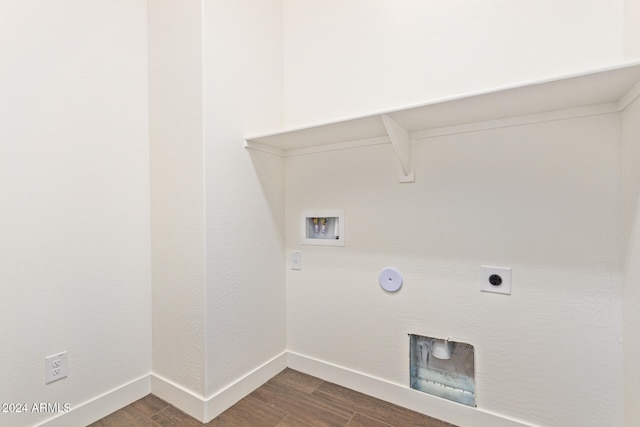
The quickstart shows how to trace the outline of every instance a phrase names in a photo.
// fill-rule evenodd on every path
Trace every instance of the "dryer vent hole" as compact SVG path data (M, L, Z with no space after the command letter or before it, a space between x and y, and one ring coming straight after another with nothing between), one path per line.
M447 339L410 334L410 387L416 390L440 397L472 407L476 407L474 369L474 347L466 343L451 341ZM444 359L437 353L445 340L451 348L451 352L447 352L448 359Z

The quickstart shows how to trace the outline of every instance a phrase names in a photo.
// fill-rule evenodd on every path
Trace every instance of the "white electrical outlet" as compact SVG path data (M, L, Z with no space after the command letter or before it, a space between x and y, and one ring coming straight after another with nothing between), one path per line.
M302 258L302 256L301 251L293 251L291 254L291 269L294 270L301 270Z
M67 351L45 357L45 383L48 384L63 378L66 378L68 373L67 366Z
M481 266L480 289L483 292L495 293L511 295L511 268L503 267L485 266Z

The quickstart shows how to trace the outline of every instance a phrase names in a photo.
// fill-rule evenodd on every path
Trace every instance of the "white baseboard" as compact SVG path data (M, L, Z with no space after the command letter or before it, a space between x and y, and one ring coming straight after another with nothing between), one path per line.
M534 427L528 424L499 415L426 394L416 390L362 373L293 352L288 352L288 367L293 369L380 399L453 424L462 427Z
M238 380L208 398L205 407L205 423L210 421L240 400L262 385L287 367L287 352L284 352L248 373Z
M156 396L164 400L194 418L202 422L204 419L204 406L205 400L202 396L198 395L176 383L153 372L151 378L151 392Z
M150 375L145 375L122 386L72 408L69 412L63 413L38 425L40 427L53 427L86 426L124 407L145 396L151 392L151 379Z
M207 423L287 367L366 394L462 427L534 427L534 426L477 408L470 407L423 393L404 386L307 356L291 352L283 352L219 391L206 398L198 395L156 374L149 374L73 408L70 412L61 414L42 423L39 427L85 426L151 393L165 400L203 423Z
M284 352L261 365L234 382L206 398L199 396L188 390L156 374L152 374L151 389L153 394L165 400L189 415L204 423L207 423L287 367L287 352Z

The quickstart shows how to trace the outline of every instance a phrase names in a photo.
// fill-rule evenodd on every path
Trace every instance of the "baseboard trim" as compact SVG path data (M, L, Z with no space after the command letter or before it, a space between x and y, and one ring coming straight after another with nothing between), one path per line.
M283 352L243 376L237 380L206 398L198 395L171 381L156 374L152 374L151 385L151 393L165 400L174 406L203 423L207 423L233 405L287 367L287 352Z
M151 392L156 396L164 400L194 418L202 422L204 419L204 404L205 400L202 396L198 395L178 384L153 372L151 378Z
M94 398L79 405L72 407L70 412L60 414L38 425L40 427L53 427L86 426L118 410L151 393L151 375L146 375L110 391Z
M151 393L165 400L201 422L207 423L287 367L410 409L462 427L535 427L533 425L484 410L470 407L423 393L402 385L368 375L354 370L301 354L285 351L251 371L237 380L206 398L200 396L173 382L154 373L146 375L72 408L70 412L58 415L38 425L38 427L65 427L71 425L88 425L114 412Z
M231 384L210 396L205 403L205 423L210 421L240 400L262 385L287 367L288 354L286 351L266 362Z
M363 393L462 427L535 427L529 424L476 408L470 407L444 399L426 394L398 384L394 383L343 367L297 353L288 352L287 364L290 368Z

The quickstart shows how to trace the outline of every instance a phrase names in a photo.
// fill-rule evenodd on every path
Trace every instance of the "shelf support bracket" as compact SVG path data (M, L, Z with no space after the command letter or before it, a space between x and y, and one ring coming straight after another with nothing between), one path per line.
M403 183L415 182L414 175L414 158L413 153L414 145L414 141L410 136L409 132L405 129L388 115L384 114L381 116L388 135L401 167L401 173L398 180Z

